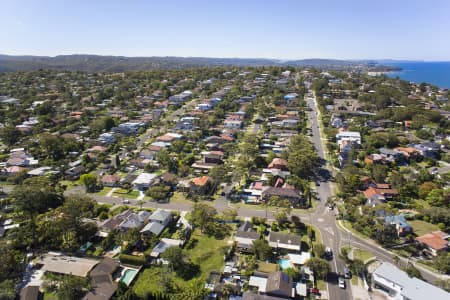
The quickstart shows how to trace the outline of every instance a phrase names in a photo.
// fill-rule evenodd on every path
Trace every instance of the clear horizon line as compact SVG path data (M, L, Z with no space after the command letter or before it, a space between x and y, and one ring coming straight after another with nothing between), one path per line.
M67 54L47 55L25 54L20 54L0 53L0 55L10 56L17 57L23 56L40 57L44 57L55 58L59 56L70 56L81 55L92 56L115 57L138 58L167 57L180 58L197 58L220 59L252 59L273 60L284 61L307 60L327 60L350 61L394 61L417 62L450 62L450 60L438 60L416 59L409 59L387 58L342 58L318 57L296 58L281 58L257 57L219 56L191 56L169 55L128 55L106 54L84 53L73 53Z

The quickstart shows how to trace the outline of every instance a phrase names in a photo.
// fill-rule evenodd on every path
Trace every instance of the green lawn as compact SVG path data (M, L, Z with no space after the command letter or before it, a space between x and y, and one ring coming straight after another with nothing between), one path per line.
M439 230L439 227L435 225L424 221L418 220L412 220L407 222L413 227L414 233L418 236L419 236Z
M184 193L180 192L174 192L172 197L170 198L170 202L173 203L190 204L194 203L193 202L187 199Z
M105 196L113 189L110 187L104 187L102 190L97 193L96 194L96 195Z
M355 248L353 248L353 254L354 258L362 260L364 262L371 258L375 257L374 256L373 254L367 251L361 249Z
M117 197L121 197L129 199L136 199L139 195L139 191L133 190L128 193L128 191L123 189L117 189L113 194L113 196Z
M186 281L178 277L174 274L171 275L176 285L182 288L188 285L192 280L197 279L205 281L211 271L218 271L220 272L224 264L223 255L223 250L228 244L229 239L220 240L200 234L198 230L195 230L190 239L193 241L193 247L189 249L189 242L185 250L192 262L200 266L200 272L197 276L190 280ZM161 291L161 286L160 284L162 267L153 266L142 271L133 286L133 290L140 296L144 296L147 291Z

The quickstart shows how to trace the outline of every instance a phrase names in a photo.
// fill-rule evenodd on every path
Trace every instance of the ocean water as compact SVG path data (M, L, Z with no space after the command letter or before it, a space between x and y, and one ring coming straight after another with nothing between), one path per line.
M384 64L398 67L402 68L402 71L394 72L389 72L386 76L393 78L398 76L401 79L418 83L427 82L425 83L430 83L442 88L450 88L450 62L395 62L389 63L385 62Z

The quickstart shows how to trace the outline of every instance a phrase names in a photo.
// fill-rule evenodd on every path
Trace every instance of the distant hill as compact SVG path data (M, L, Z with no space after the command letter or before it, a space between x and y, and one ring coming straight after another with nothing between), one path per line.
M370 65L370 61L353 61L322 59L287 60L266 59L226 58L184 57L135 57L113 56L87 55L62 55L53 57L43 56L13 56L0 54L0 72L15 71L24 71L42 69L47 69L94 72L102 71L108 72L136 71L141 70L185 68L203 66L222 66L226 65L245 66L267 66L271 65L276 66L307 66L326 67L339 69L358 66L359 65Z

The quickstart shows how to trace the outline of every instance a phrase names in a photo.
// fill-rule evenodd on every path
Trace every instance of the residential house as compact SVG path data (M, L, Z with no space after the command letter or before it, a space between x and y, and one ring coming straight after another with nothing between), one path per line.
M179 105L190 99L192 96L192 92L188 91L185 91L181 93L176 95L174 95L169 97L169 103L172 105Z
M351 143L352 144L356 144L360 145L361 143L361 136L359 132L349 131L342 131L337 134L336 135L336 140L338 144L339 145L340 145L345 141L347 141Z
M275 296L286 298L288 299L295 296L295 291L294 293L292 278L284 272L279 271L275 272L269 274L267 281L266 289L265 294Z
M287 102L294 100L298 98L298 94L296 93L288 93L290 94L286 94L284 97L284 100L289 101Z
M380 154L384 155L389 159L398 163L399 162L401 162L404 158L403 154L400 152L394 149L382 148L379 149Z
M363 193L370 204L373 200L384 202L388 200L390 200L399 194L397 190L396 189L392 189L389 185L376 184L375 186L369 186Z
M407 147L411 147L416 149L422 156L435 159L439 157L439 154L441 147L440 145L434 142L424 142L426 143L416 144L411 144Z
M293 207L306 205L305 204L305 200L300 191L294 188L268 187L263 190L262 195L262 199L267 202L271 197L275 196L280 198L289 200L289 201Z
M92 279L92 290L88 293L81 299L86 300L109 300L114 294L117 288L117 284L112 277L114 273L119 266L119 263L115 260L111 258L105 258L94 267L90 273L91 281Z
M404 236L413 232L413 230L411 226L406 222L406 220L403 215L387 215L389 216L385 216L384 220L386 225L395 225L395 227L397 231L398 236Z
M116 142L116 138L114 134L112 133L104 133L100 134L98 139L101 143L108 144L114 144Z
M277 169L287 171L287 161L285 159L279 158L274 158L270 164L269 163L268 168L273 169Z
M450 245L450 235L444 232L440 231L434 231L434 232L423 235L415 238L417 243L425 248L425 251L434 256L436 256L439 254L448 250Z
M222 164L223 162L224 152L220 151L203 151L201 154L203 158L203 162L205 163L212 164Z
M18 174L27 170L28 169L18 166L9 166L11 167L7 167L1 170L1 174L3 174L7 176L10 176Z
M101 179L100 181L103 186L113 187L117 186L121 179L121 177L116 175L104 175Z
M133 212L132 210L128 209L110 218L105 220L99 224L98 229L99 227L99 231L109 233L117 229L118 229L119 225L127 219Z
M158 243L153 249L150 255L152 257L157 258L169 248L172 247L180 247L185 243L181 240L165 238L162 238Z
M212 182L211 178L208 176L200 176L202 177L193 178L190 182L190 190L196 193L207 194L205 193L209 192L210 186Z
M268 242L269 244L272 248L289 250L294 251L300 251L301 249L301 240L300 236L293 234L288 234L276 232L270 232L270 233L268 237Z
M144 235L148 235L152 234L158 236L159 236L166 227L171 221L172 219L172 214L169 212L163 210L157 209L148 219L149 223L139 232Z
M295 291L293 283L291 277L285 273L280 271L270 273L267 277L251 276L249 282L249 286L257 288L257 293L249 291L244 292L242 299L245 300L274 300L293 299L295 296Z
M225 128L236 129L241 129L243 126L243 122L240 120L236 120L226 119L224 122L224 126Z
M66 178L70 180L75 180L79 178L83 173L85 171L85 167L81 165L77 165L79 166L72 167L65 171L64 173Z
M382 290L389 294L390 299L397 300L421 300L426 299L441 300L445 300L449 299L450 295L449 293L433 285L414 277L410 277L407 273L401 270L390 263L384 262L372 273L372 287Z
M77 257L73 256L67 256L60 253L50 252L49 253L40 255L36 263L37 266L41 266L41 270L45 272L49 272L59 274L68 275L72 275L80 277L87 277L90 271L98 264L98 260Z
M260 238L260 234L253 229L253 225L251 222L245 221L239 228L237 231L235 238L237 248L241 250L251 250L253 245L253 241L257 240Z
M144 172L140 174L139 174L135 180L131 183L135 186L135 188L142 191L148 189L155 181L157 177L157 175L153 173L148 173Z
M173 141L182 139L183 137L183 135L175 133L167 133L163 135L156 138L157 141L166 143L166 145L170 145Z
M146 211L139 211L138 213L134 213L134 212L128 215L118 226L119 230L126 231L130 229L138 229L138 230L142 228L147 220L148 220L150 216L150 212Z

